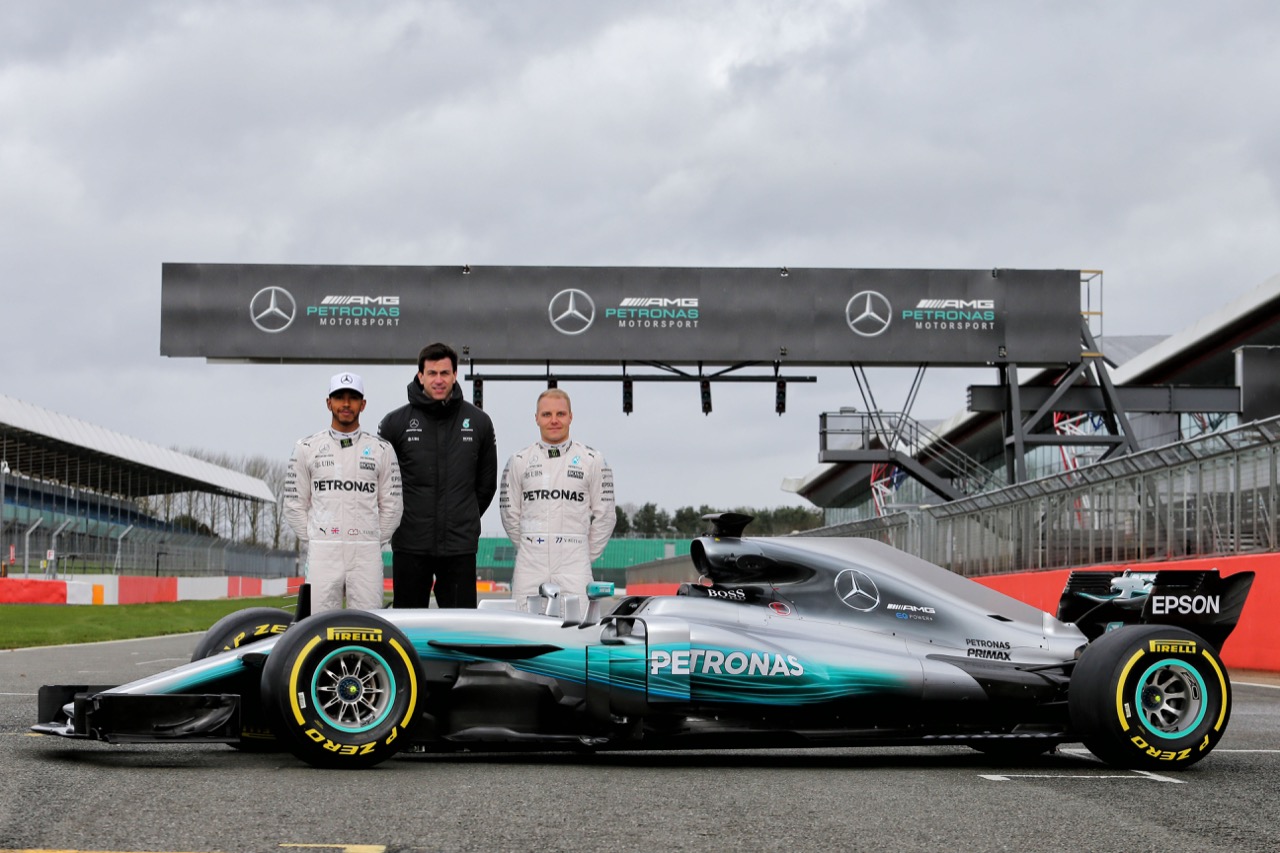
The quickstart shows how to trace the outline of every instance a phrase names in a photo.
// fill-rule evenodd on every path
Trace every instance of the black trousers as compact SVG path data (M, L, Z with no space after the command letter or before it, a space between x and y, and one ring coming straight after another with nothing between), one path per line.
M476 554L441 556L393 550L392 570L393 574L393 607L397 609L408 608L428 608L433 585L438 608L477 608L476 579Z

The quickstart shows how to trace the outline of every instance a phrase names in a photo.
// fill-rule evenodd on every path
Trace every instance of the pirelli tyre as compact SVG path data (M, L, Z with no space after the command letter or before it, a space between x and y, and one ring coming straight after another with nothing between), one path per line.
M372 612L341 610L322 612L296 623L275 645L262 672L261 694L278 739L299 758L316 767L363 768L378 764L408 744L424 698L421 665L411 645L402 632Z
M217 621L204 635L194 649L191 660L195 661L226 651L243 648L260 641L285 632L294 620L290 611L267 607L254 607L234 612ZM239 677L241 740L230 746L246 752L272 752L280 748L261 703L258 672L253 670Z
M293 621L293 615L288 611L277 608L255 607L234 612L217 621L204 635L194 649L191 660L199 660L221 652L238 648L285 632Z
M1087 748L1100 759L1119 766L1143 769L1185 769L1206 756L1224 735L1230 712L1230 683L1217 651L1200 637L1184 629L1154 625L1134 625L1108 632L1086 647L1074 670L1069 689L1070 721Z

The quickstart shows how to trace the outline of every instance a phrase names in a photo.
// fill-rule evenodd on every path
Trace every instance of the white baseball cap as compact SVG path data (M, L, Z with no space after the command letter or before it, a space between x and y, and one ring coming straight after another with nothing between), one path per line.
M362 378L358 374L347 372L342 372L334 375L330 380L329 391L330 396L341 390L351 390L363 397L364 393Z

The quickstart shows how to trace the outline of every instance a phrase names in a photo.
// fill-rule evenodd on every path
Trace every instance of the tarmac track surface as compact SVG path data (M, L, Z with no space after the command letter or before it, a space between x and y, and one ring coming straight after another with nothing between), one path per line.
M38 686L48 683L121 683L187 661L199 635L0 653L0 850L123 851L411 851L960 850L966 851L1280 851L1280 687L1237 680L1229 732L1212 755L1186 772L1157 774L1117 770L1100 764L1076 744L1034 761L1007 763L956 747L657 753L405 755L368 771L315 771L286 754L250 755L219 745L115 746L32 735Z

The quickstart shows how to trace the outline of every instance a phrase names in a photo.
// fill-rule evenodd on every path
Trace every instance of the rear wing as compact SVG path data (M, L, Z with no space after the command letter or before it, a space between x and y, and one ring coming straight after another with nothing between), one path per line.
M1236 626L1255 576L1252 571L1240 572L1224 577L1216 570L1109 571L1072 571L1060 599L1057 616L1060 621L1074 623L1092 640L1114 627L1126 624L1164 624L1185 627L1219 648Z

